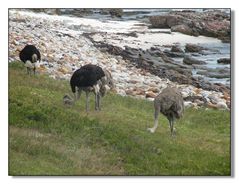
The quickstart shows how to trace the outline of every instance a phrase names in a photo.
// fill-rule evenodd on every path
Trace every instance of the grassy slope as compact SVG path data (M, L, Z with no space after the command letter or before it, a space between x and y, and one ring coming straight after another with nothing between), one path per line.
M28 77L21 63L10 63L9 68L9 175L16 175L230 175L230 112L200 109L201 110L187 109L183 118L176 123L177 133L176 138L170 138L168 123L165 117L160 116L160 124L155 134L150 134L145 128L153 125L153 107L151 102L110 94L103 98L101 112L95 112L93 98L91 96L91 110L87 116L85 112L85 95L73 108L65 108L62 103L63 94L70 91L68 81L57 81L44 76Z

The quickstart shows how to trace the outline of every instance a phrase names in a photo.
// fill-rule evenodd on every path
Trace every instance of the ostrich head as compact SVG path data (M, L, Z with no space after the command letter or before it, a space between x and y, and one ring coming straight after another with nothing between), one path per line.
M71 106L74 105L74 101L72 97L70 95L66 94L65 94L63 98L63 104L67 106Z
M104 72L105 76L99 81L100 87L100 93L102 97L105 96L106 93L110 90L115 88L114 82L111 74L108 70L104 69Z

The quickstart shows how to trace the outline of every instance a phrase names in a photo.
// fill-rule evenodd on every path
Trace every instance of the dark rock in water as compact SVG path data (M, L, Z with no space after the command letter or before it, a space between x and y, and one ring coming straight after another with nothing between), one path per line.
M184 52L180 53L182 52L173 52L167 49L165 51L164 49L164 54L169 57L175 58L180 57L184 57L185 53L184 55Z
M171 49L171 52L175 52L184 53L184 51L177 45L173 45Z
M230 94L230 87L226 86L223 84L219 83L215 83L213 84L204 80L203 78L197 78L193 77L192 82L191 84L196 87L199 88L201 88L205 90L211 91L215 91L219 92L226 93Z
M166 16L153 16L149 18L149 20L151 24L152 28L171 28L171 27L176 25L178 24L180 20L179 21L179 17L175 16L172 16L168 15Z
M220 54L220 51L216 49L203 48L205 49L200 51L199 50L199 54L203 55L216 54Z
M173 59L170 58L163 52L158 48L154 47L152 47L148 50L145 51L150 55L157 57L160 57L164 62L169 63L173 62Z
M199 71L196 73L202 75L212 78L222 79L225 78L230 78L230 73L223 73L213 72L203 71Z
M123 9L117 8L111 8L113 9L109 9L109 14L113 17L122 17L123 13Z
M222 59L218 59L217 62L217 63L224 64L230 64L231 63L231 59L229 58L220 58Z
M211 78L216 78L220 79L225 78L230 78L230 69L228 68L217 68L215 69L211 69L201 70L197 71L197 74L203 75Z
M223 43L230 43L231 42L231 38L226 36L222 36L219 38L222 42Z
M199 52L203 50L204 50L206 49L198 45L194 44L186 44L185 47L185 52Z
M103 9L99 9L99 13L103 15L108 15L109 14L113 17L122 17L123 13L123 9L117 8L111 8L109 9L105 8L101 8Z
M192 56L185 56L183 60L183 64L184 63L188 65L194 65L192 64L199 65L203 65L207 63L205 61L201 61L191 57Z
M174 32L178 32L188 35L199 36L199 33L191 28L187 25L186 24L182 24L180 25L176 25L172 27L171 26L171 31Z
M153 51L161 51L161 49L157 47L151 47L150 50Z
M164 62L168 63L172 63L173 61L174 60L170 58L163 53L162 52L161 58L162 58Z
M226 78L230 78L230 72L229 74L227 73L223 74L217 73L210 73L206 75L211 78L223 79Z

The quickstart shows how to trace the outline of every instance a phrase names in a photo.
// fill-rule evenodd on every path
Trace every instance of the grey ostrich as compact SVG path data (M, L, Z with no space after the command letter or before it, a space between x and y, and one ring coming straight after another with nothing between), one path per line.
M175 134L174 125L175 119L180 119L178 118L182 117L184 110L184 104L183 99L180 92L175 88L167 87L155 98L154 103L155 112L154 117L154 125L152 128L148 128L148 130L153 134L158 126L158 120L159 114L160 112L167 117L167 118L169 122L171 134L172 136Z

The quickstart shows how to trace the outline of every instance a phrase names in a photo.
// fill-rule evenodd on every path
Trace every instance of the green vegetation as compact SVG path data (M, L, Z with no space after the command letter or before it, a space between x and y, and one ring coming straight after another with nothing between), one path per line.
M56 80L43 75L29 76L20 62L9 63L9 175L227 175L231 175L230 150L230 113L226 111L199 109L187 109L183 118L176 123L177 133L176 138L171 137L166 118L161 114L159 127L154 134L147 132L145 128L153 126L153 106L152 102L125 97L114 94L108 94L102 101L102 112L94 112L94 97L91 97L90 112L85 113L85 98L84 94L74 107L66 108L62 102L63 95L70 92L69 82Z

